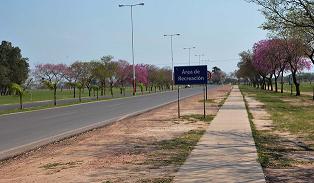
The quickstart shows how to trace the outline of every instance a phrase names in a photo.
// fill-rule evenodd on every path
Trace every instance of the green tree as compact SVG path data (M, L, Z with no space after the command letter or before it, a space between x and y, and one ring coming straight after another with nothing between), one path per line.
M314 2L311 0L257 0L249 0L250 2L254 2L262 7L261 11L266 18L266 22L262 26L263 29L270 30L273 34L281 36L282 34L289 35L290 38L294 38L301 39L304 45L307 49L305 49L305 53L311 60L314 65Z
M66 65L62 64L40 64L35 66L35 71L34 73L38 80L42 82L45 86L54 91L54 104L55 106L57 102L56 95L58 85L64 78L66 74L68 68Z
M23 96L25 92L23 88L18 84L14 83L12 83L10 89L11 87L11 91L15 93L19 96L20 105L20 109L23 109Z
M23 84L28 77L29 69L28 59L22 57L20 48L18 47L14 47L10 42L6 41L2 41L1 45L0 46L0 93L1 95L5 95L9 93L10 84L13 83L19 84L19 85Z
M95 91L96 93L97 101L99 98L99 86L95 85L93 85L92 88L94 92L94 97L95 95Z
M83 101L82 100L82 96L81 98L82 89L84 88L84 85L79 82L76 82L75 84L77 89L78 87L79 91L79 102Z
M109 83L110 88L110 92L113 97L113 87L116 82L118 77L117 76L118 62L113 61L113 56L109 55L101 58L101 60L104 65L104 72L107 74L104 74Z

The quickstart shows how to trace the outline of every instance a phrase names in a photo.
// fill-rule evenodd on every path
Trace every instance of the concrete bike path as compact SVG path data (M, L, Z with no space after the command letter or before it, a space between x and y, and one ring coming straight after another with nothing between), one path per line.
M188 159L175 175L174 182L181 183L197 183L212 182L216 183L237 182L265 182L265 178L261 166L257 161L257 154L255 144L253 139L248 117L243 98L238 86L235 86L224 104L200 141L192 152Z

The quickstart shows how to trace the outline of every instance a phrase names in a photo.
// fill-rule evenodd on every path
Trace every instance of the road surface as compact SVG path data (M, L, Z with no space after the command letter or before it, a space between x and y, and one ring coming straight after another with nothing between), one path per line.
M177 91L159 93L143 96L126 98L76 105L67 107L55 108L37 111L0 116L0 159L37 146L49 142L57 136L59 139L63 135L67 136L71 133L77 133L77 130L91 127L91 126L99 124L103 125L109 123L122 117L128 115L145 110L177 100ZM202 93L202 87L198 87L196 88L182 89L180 95L182 98ZM211 86L207 87L212 90L215 86Z

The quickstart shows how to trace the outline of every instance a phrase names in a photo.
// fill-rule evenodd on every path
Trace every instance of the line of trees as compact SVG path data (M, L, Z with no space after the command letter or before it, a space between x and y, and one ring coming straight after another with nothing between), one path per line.
M119 60L115 61L112 56L104 56L99 60L95 60L87 62L77 61L70 65L60 64L40 64L36 65L33 74L36 80L43 84L53 91L55 105L56 103L56 96L57 88L67 87L73 89L73 98L77 98L77 90L79 90L79 100L81 100L81 93L86 87L90 97L92 92L97 93L97 99L98 97L98 92L102 96L106 95L107 88L110 92L110 95L114 96L113 87L120 88L120 94L124 96L126 87L132 86L133 76L133 67L126 60ZM136 82L142 93L145 91L151 92L158 89L160 90L169 89L171 84L171 68L166 67L164 68L159 68L153 65L143 64L135 64Z
M241 59L241 60L238 64L238 68L239 68L236 72L237 77L249 82L254 86L264 89L274 90L273 85L275 86L275 91L278 92L278 83L280 78L281 88L281 92L283 92L283 83L284 73L291 73L292 80L296 88L296 95L299 96L300 94L300 84L297 78L297 74L302 72L303 70L311 68L311 63L309 59L305 57L303 44L299 40L293 39L288 40L278 39L269 39L265 40L262 40L254 44L253 51L244 51L239 54Z
M27 58L22 58L21 51L18 47L13 47L11 42L3 41L0 47L0 89L1 95L18 95L20 99L20 107L23 108L23 97L32 84L38 85L36 86L50 89L53 93L54 105L57 105L57 90L65 88L73 90L73 98L77 98L81 101L82 91L87 90L89 96L97 94L97 100L99 96L114 95L114 88L119 88L121 95L126 95L126 87L132 87L133 81L133 66L124 60L116 60L110 55L103 57L97 60L87 61L77 61L69 65L63 64L52 64L48 63L35 65L35 68L30 72L29 66ZM154 65L146 64L135 64L136 84L142 94L144 91L153 92L169 89L172 83L172 72L170 67L160 68ZM211 77L211 83L220 84L225 81L226 75L219 67L213 67Z
M304 0L292 0L288 1L284 0L249 0L249 2L253 2L262 7L261 10L266 19L265 23L262 26L263 29L270 31L270 39L262 40L254 44L252 50L244 51L238 55L240 55L241 60L238 64L239 69L235 72L237 77L248 82L257 87L273 90L273 84L275 84L275 91L278 91L278 82L279 78L281 82L281 92L283 92L283 83L284 73L290 73L294 84L296 88L296 95L300 96L300 84L298 78L298 74L304 70L311 68L311 63L314 64L314 4L312 1Z
M105 56L99 59L86 62L80 61L76 61L70 65L62 64L39 64L35 66L34 70L30 71L28 62L28 58L22 57L20 48L12 46L10 42L6 41L2 41L0 48L0 95L19 95L22 109L22 99L30 85L36 83L40 86L53 90L54 102L56 106L57 96L57 89L69 88L73 90L73 99L78 97L81 102L81 91L87 89L90 97L92 92L97 94L97 100L99 95L103 96L109 94L105 92L109 89L110 95L114 95L114 87L119 88L121 96L126 94L126 87L132 87L133 81L133 66L124 60L114 60L112 56ZM160 68L154 65L144 64L135 64L136 79L136 83L141 92L147 91L151 92L153 91L169 89L172 83L171 76L171 68L169 67Z

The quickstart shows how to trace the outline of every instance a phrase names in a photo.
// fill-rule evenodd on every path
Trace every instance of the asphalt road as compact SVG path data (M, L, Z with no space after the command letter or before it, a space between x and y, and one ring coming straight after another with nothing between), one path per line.
M31 112L0 116L0 159L4 157L12 151L20 150L24 148L26 149L36 142L40 142L59 135L68 133L71 131L89 126L100 123L103 125L124 116L168 103L177 99L177 91L158 93L144 96L125 98L113 100L82 104L67 107L55 108ZM196 88L182 89L180 94L181 98L202 93L202 88ZM209 86L208 89L214 88L216 86Z

